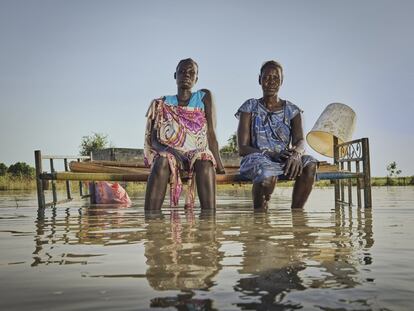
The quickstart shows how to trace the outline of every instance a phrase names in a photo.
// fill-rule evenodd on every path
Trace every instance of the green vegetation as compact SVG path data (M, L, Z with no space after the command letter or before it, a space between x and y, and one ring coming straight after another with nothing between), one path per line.
M237 138L237 136L235 132L228 140L227 143L228 141L227 145L223 146L220 150L221 153L238 153Z
M414 185L414 176L402 177L390 177L386 176L388 177L374 177L371 182L372 186L403 186Z
M34 177L35 175L35 169L29 165L24 162L18 162L12 165L7 169L7 173L13 176L13 177L30 178Z
M24 162L17 162L9 167L7 167L4 163L0 163L0 176L3 176L10 175L14 177L29 178L30 178L34 177L35 173L35 169L26 163Z
M8 167L3 163L0 163L0 176L4 176L7 172Z
M85 136L83 136L81 141L80 148L80 155L83 156L88 156L94 151L103 149L108 147L109 146L108 139L108 135L107 135L100 133L93 133L93 135Z
M387 165L387 167L386 168L388 172L388 176L391 177L398 177L401 173L402 171L398 169L397 168L397 163L394 161Z
M34 177L27 178L23 177L16 177L9 174L5 174L0 176L0 190L35 190L36 188L36 183Z
M24 162L18 162L8 167L4 163L0 163L0 190L25 190L36 189L36 185L34 177L35 175L35 169L26 163Z
M399 176L400 175L402 171L397 168L397 163L394 161L389 164L386 167L388 174L386 178L386 184L387 186L398 185L399 182L401 182ZM405 179L403 179L404 184L405 183Z

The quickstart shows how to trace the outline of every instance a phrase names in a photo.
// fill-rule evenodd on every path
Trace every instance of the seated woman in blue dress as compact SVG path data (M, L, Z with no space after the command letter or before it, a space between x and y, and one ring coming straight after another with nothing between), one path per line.
M304 155L305 145L302 126L301 111L296 105L278 97L278 92L283 80L283 68L277 61L267 61L262 66L260 71L259 80L264 97L257 99L248 99L238 110L235 116L239 119L238 134L239 155L243 157L240 166L241 175L253 181L252 193L254 209L266 209L278 178L295 180L291 208L303 208L312 188L314 181L317 161L309 155Z

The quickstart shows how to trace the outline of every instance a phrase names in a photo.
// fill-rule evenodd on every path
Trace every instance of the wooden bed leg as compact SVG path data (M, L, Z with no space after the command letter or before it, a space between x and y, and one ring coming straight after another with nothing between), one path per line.
M361 203L361 182L360 178L357 178L357 200L358 208L360 208L362 204ZM356 173L360 173L360 168L359 161L356 161Z
M40 176L42 173L42 160L41 151L39 150L35 150L34 155L35 153L35 165L36 183L37 187L38 207L38 212L44 210L45 208L45 200L43 184L41 178L40 180Z
M90 204L96 204L96 196L95 194L96 190L95 183L94 181L90 181L89 184L89 194Z
M69 180L66 180L66 186L67 198L68 200L72 200L71 189L71 184ZM64 168L67 173L69 171L68 162L66 158L64 160Z
M333 136L333 145L334 165L336 165L338 169L339 168L338 161L339 157L339 153L337 147L336 147L338 144L338 138L335 136ZM341 198L340 197L340 182L339 180L335 180L334 183L335 187L334 185L335 196L334 194L335 203L339 202Z
M371 208L372 206L371 182L370 165L369 143L369 142L368 138L362 138L363 161L364 185L364 202L365 208Z
M349 206L352 206L353 202L352 195L352 179L348 179L348 202ZM351 161L348 161L347 164L347 169L350 173L351 171Z
M57 201L57 196L56 181L54 180L51 181L52 186L52 190L53 204L56 205ZM53 158L51 158L50 161L50 169L52 174L55 173Z

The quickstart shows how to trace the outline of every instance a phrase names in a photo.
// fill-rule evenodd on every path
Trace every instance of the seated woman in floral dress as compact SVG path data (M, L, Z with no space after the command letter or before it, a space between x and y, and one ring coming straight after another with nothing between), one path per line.
M220 158L218 145L214 128L215 124L213 104L210 91L206 89L190 92L198 78L198 64L190 58L179 61L174 75L177 85L177 95L166 96L153 100L147 113L147 123L144 152L146 164L152 168L148 179L145 200L145 210L159 210L163 204L168 183L170 183L170 206L177 206L180 195L183 187L180 175L184 172L188 174L188 188L185 207L194 207L195 184L196 184L201 208L215 209L215 173L224 173L224 168Z

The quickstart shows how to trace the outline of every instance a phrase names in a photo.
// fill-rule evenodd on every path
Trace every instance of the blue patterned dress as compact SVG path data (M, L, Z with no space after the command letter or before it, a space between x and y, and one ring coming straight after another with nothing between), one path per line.
M235 115L238 119L243 111L251 114L251 146L262 151L266 150L279 152L289 148L292 139L291 132L291 121L301 110L295 105L288 101L284 101L283 109L276 112L269 111L258 99L249 99L240 107ZM249 154L242 158L240 166L240 174L244 177L256 183L262 182L266 178L276 176L286 177L283 174L285 166L285 162L275 162L268 156L258 152ZM303 168L311 163L317 163L316 159L308 155L304 155L301 157Z

